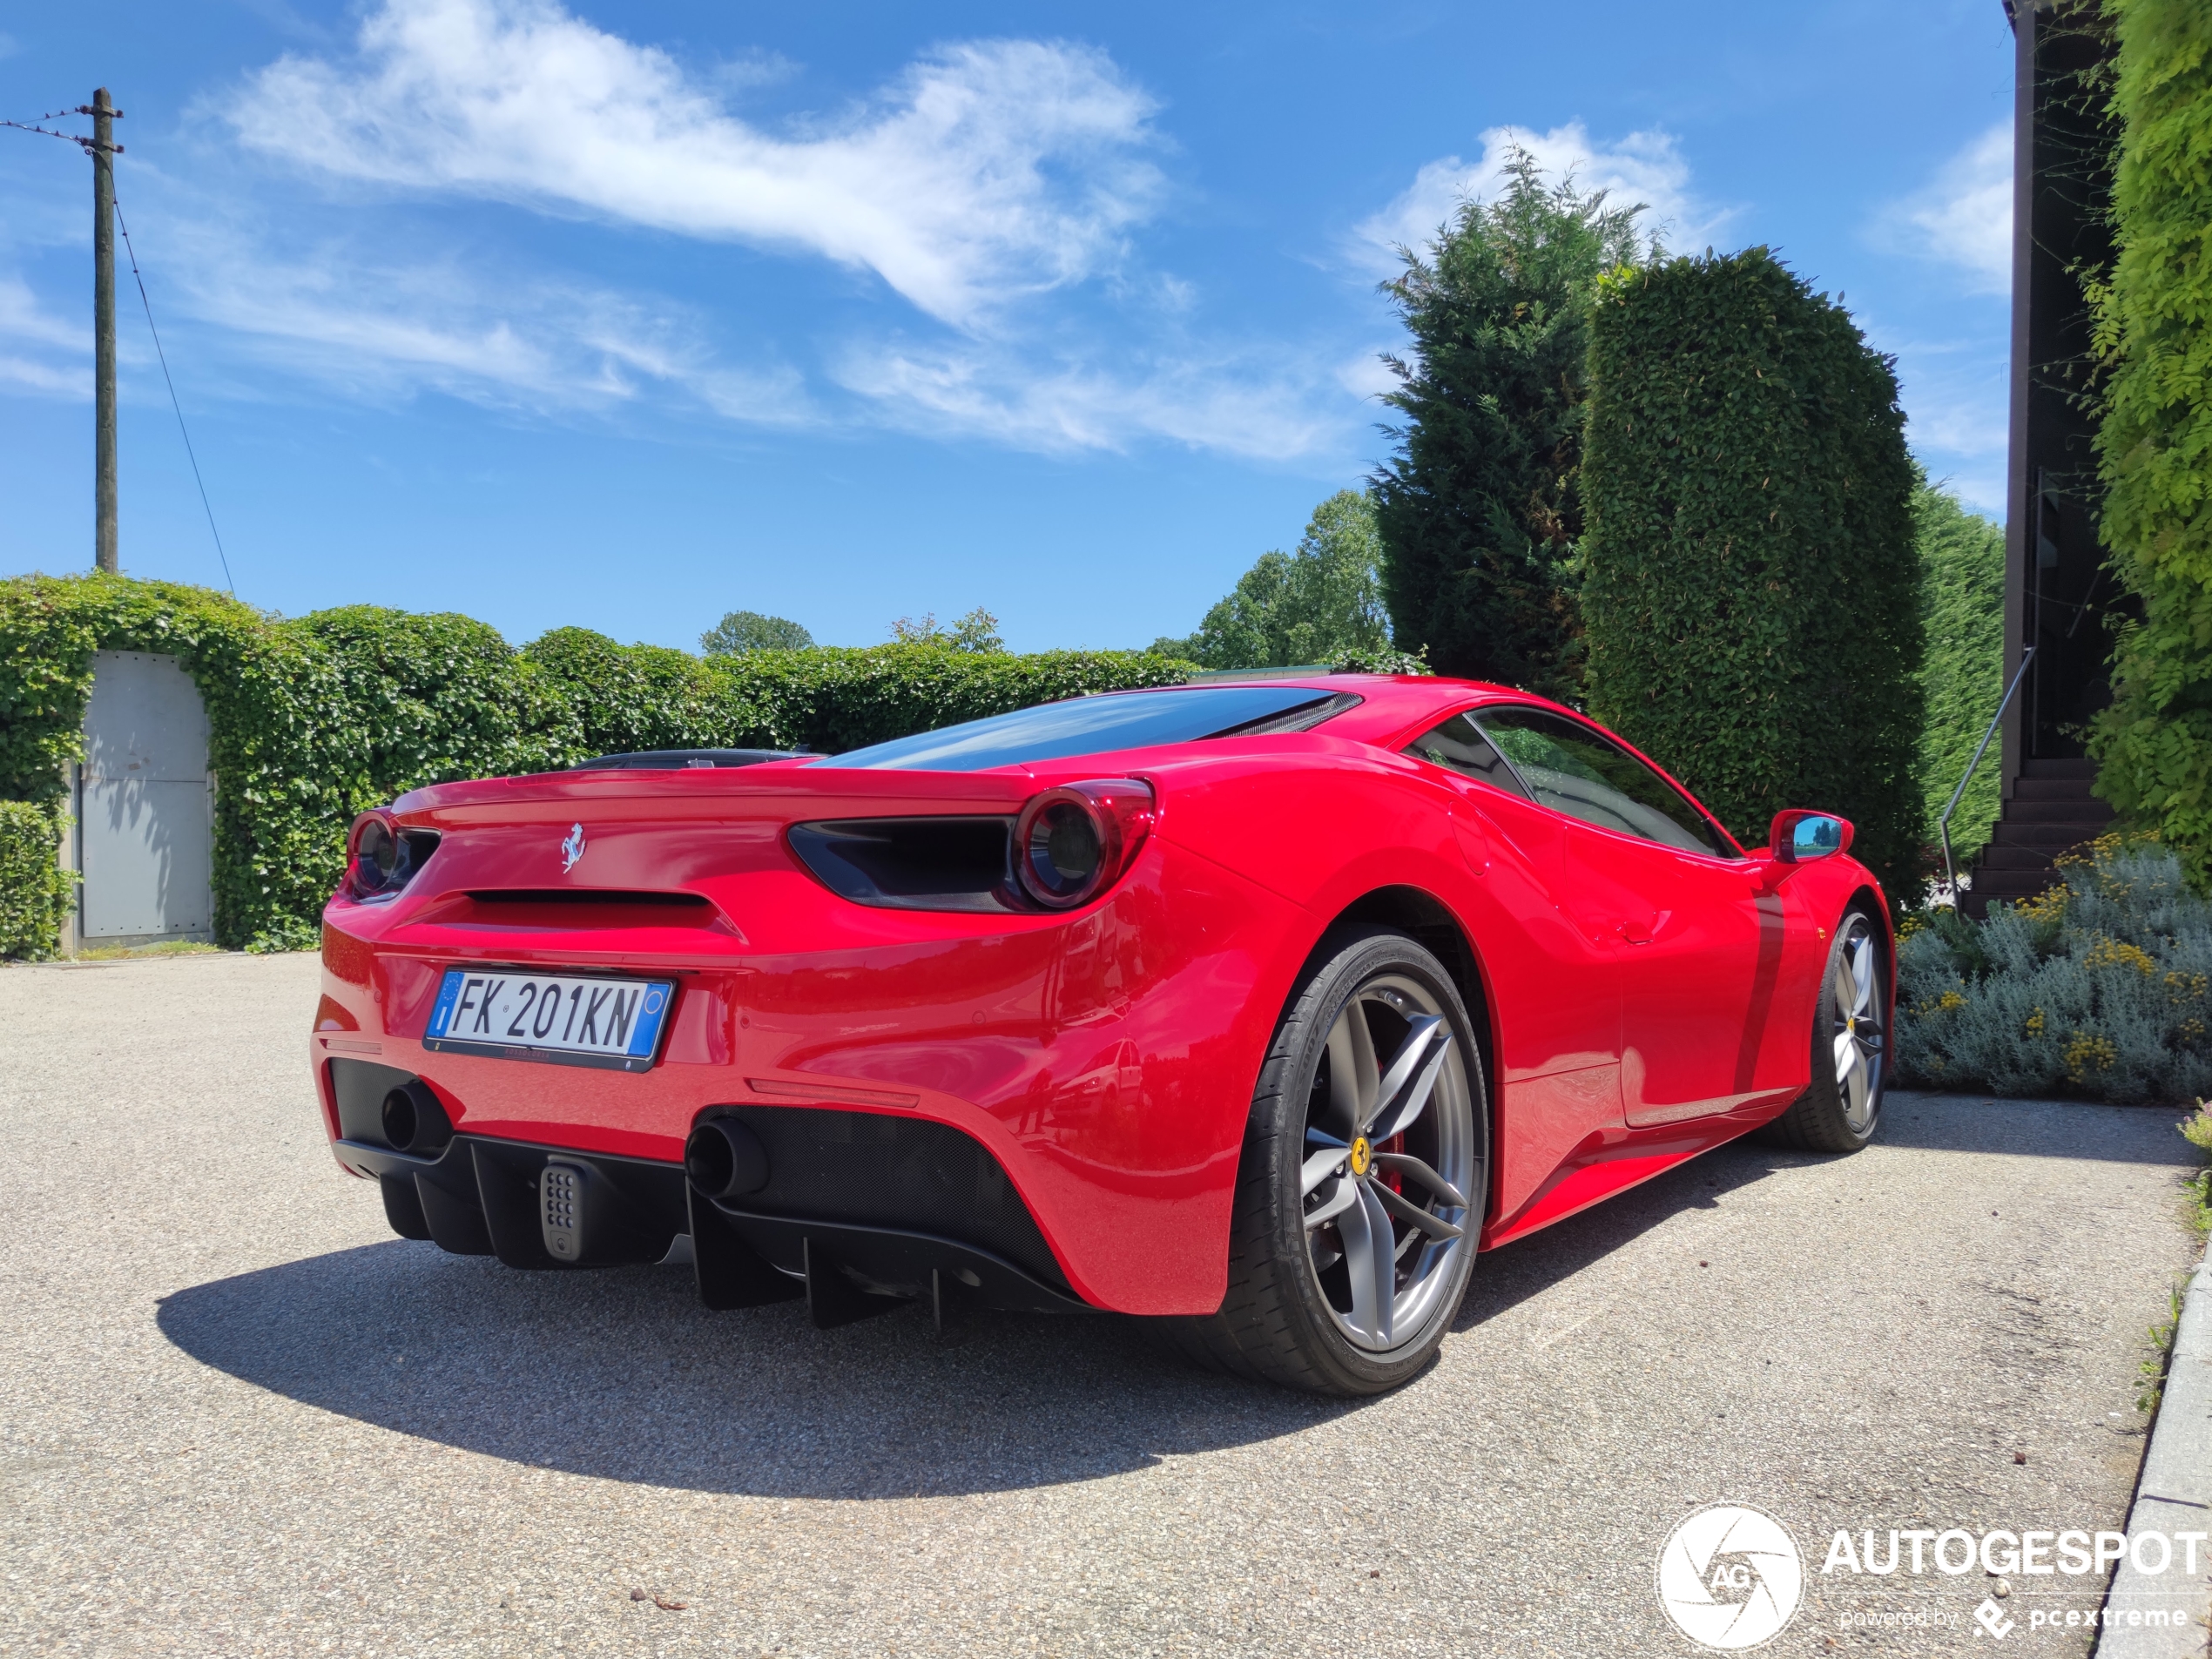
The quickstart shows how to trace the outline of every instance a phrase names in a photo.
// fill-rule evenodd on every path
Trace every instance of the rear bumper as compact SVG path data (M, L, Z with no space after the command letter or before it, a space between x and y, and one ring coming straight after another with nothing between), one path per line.
M339 1162L370 1174L355 1147L380 1145L374 1108L347 1109L332 1079L343 1063L387 1067L428 1086L455 1130L475 1141L566 1150L617 1165L678 1167L692 1127L713 1113L786 1111L848 1125L853 1143L824 1143L824 1168L854 1167L872 1135L949 1134L985 1159L1038 1242L1034 1255L977 1233L972 1217L887 1203L845 1208L826 1187L738 1224L782 1266L793 1266L788 1218L945 1238L1010 1263L1028 1279L1088 1305L1139 1315L1203 1315L1220 1305L1235 1177L1254 1081L1289 982L1320 926L1300 907L1156 835L1138 867L1108 901L1072 916L996 917L870 909L837 898L801 872L760 870L698 886L749 928L588 926L564 913L542 923L471 914L467 892L412 889L386 907L334 902L325 918L323 998L308 1044ZM661 1052L651 1069L633 1074L428 1049L422 1040L444 970L457 963L671 977L678 988ZM469 852L470 838L454 829L436 858ZM593 844L613 862L612 828Z
M987 1152L944 1126L837 1112L768 1108L743 1115L772 1151L769 1184L739 1202L711 1200L691 1187L678 1164L460 1134L434 1156L414 1156L367 1141L339 1140L334 1149L348 1170L378 1182L394 1231L459 1254L489 1255L513 1267L552 1270L691 1259L703 1303L718 1308L800 1298L840 1306L860 1296L911 1296L1028 1312L1082 1311L1025 1209ZM841 1143L856 1155L819 1160L816 1154ZM948 1200L966 1193L981 1197L965 1211Z

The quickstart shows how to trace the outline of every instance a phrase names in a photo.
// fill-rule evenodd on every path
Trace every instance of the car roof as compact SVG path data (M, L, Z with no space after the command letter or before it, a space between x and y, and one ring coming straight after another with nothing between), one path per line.
M1361 705L1331 718L1320 730L1332 735L1368 738L1444 710L1505 701L1550 710L1578 718L1588 718L1549 699L1519 689L1491 682L1440 676L1329 673L1286 674L1262 670L1248 673L1224 673L1177 687L1144 688L1144 691L1184 689L1192 685L1228 685L1261 684L1312 690L1320 694L1349 692L1362 698Z

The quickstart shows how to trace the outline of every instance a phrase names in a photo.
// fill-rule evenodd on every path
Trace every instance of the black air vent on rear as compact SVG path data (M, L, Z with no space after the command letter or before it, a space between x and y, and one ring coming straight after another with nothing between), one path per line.
M916 1231L967 1243L1004 1258L1054 1290L1067 1292L1067 1281L1023 1201L991 1152L965 1133L948 1124L897 1115L801 1107L739 1106L718 1109L713 1116L736 1117L754 1133L765 1151L768 1181L757 1191L719 1201L733 1211Z
M787 833L794 853L824 884L849 900L881 907L952 911L1008 911L1024 909L1012 887L1009 850L1013 817L950 816L824 821L792 825Z
M438 914L437 920L464 922L473 927L517 931L572 931L594 928L680 927L711 928L723 922L722 912L706 898L690 893L648 890L533 889L472 889L455 896L454 908Z
M470 890L468 895L474 902L485 905L644 906L701 909L711 908L710 901L698 894L680 892L604 889L486 889Z

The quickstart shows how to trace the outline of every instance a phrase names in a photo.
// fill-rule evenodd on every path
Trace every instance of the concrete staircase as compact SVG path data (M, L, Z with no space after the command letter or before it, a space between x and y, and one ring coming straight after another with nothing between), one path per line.
M2103 833L2112 819L2112 807L2089 792L2097 771L2095 761L2086 759L2027 759L1990 840L1973 865L1971 888L1963 895L1966 913L1979 919L1992 900L2013 902L2042 892L2055 882L2055 857Z

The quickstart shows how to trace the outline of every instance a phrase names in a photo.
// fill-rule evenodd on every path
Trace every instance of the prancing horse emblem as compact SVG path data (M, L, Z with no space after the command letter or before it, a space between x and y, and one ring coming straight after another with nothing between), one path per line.
M561 845L563 874L569 873L583 855L586 849L586 839L583 825L578 822L573 825L569 834Z

